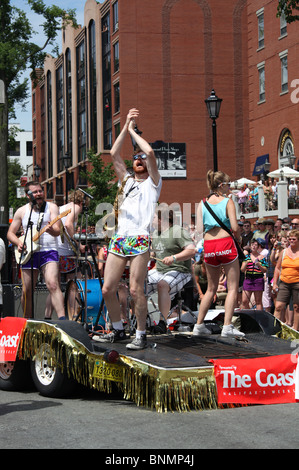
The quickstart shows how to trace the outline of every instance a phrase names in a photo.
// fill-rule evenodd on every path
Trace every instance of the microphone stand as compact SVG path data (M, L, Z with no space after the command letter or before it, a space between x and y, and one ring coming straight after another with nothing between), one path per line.
M34 318L34 288L33 283L34 279L33 272L33 230L32 232L33 223L31 220L32 213L34 205L32 202L29 215L28 222L25 234L24 235L24 241L22 249L19 260L19 264L20 266L23 255L25 251L25 247L29 229L30 227L30 236L31 256L31 292L32 310L32 314L31 318Z

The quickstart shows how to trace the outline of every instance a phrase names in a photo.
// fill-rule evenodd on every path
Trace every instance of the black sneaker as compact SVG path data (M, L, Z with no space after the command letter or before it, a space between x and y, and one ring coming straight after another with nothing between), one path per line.
M152 328L152 333L155 334L165 334L167 331L167 326L165 322L166 321L160 320L158 324L154 325Z
M96 335L92 338L96 340L96 341L108 343L112 343L122 341L127 339L127 336L124 330L117 330L113 329L111 332L100 335Z
M141 350L146 348L147 346L147 341L146 336L144 333L140 338L136 338L130 343L126 345L126 348L132 350Z

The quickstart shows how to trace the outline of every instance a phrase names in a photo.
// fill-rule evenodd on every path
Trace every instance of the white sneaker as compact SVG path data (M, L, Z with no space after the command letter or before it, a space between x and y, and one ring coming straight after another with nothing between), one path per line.
M204 323L200 324L195 324L193 331L193 335L195 336L206 335L210 335L213 333L207 328L206 327Z
M221 336L224 337L228 337L235 336L242 337L246 335L242 332L238 330L231 324L232 325L224 325L222 331Z

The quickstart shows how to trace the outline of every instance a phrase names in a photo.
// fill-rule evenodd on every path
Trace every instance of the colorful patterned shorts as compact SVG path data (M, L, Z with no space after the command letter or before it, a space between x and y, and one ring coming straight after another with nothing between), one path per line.
M71 258L67 256L60 256L59 259L59 267L60 273L68 273L74 271L76 267L76 260Z
M109 246L108 251L114 254L125 257L129 256L133 256L145 253L149 248L149 236L139 236L125 237L119 236L116 234L111 238Z

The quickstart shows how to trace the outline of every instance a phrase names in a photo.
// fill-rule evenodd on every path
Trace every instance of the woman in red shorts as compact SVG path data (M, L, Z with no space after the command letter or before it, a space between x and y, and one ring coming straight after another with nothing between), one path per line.
M217 291L222 265L224 269L227 281L227 295L225 303L225 314L224 325L222 331L222 336L241 336L245 335L233 327L232 323L232 319L237 300L240 271L237 249L232 237L220 226L204 205L202 201L198 206L197 215L197 230L200 234L204 234L204 258L208 280L208 288L201 302L199 310L197 324L194 326L193 335L211 334L210 330L204 325L204 319L215 295ZM239 229L236 216L236 210L233 200L227 197L230 190L229 182L230 180L229 176L221 171L213 172L211 169L207 174L207 185L211 192L207 199L208 203L221 221L227 228L231 229L236 238L239 239Z

